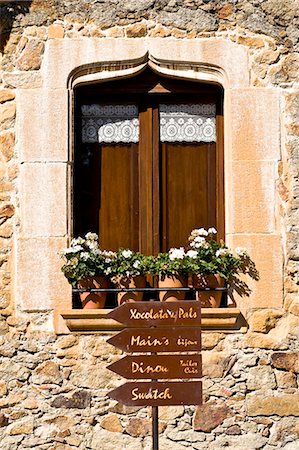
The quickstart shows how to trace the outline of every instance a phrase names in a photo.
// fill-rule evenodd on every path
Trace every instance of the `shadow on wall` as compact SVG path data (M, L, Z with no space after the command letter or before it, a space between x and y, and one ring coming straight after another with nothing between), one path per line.
M16 16L20 14L24 14L29 12L30 5L33 1L19 0L13 2L9 2L0 0L0 52L2 53L9 38L12 27Z
M252 291L244 279L241 278L237 275L232 275L229 280L229 284L228 295L233 305L236 306L236 302L234 297L234 293L237 293L241 297L249 297ZM244 262L240 269L239 273L246 275L253 279L255 281L259 281L260 276L255 264L248 255L244 258Z

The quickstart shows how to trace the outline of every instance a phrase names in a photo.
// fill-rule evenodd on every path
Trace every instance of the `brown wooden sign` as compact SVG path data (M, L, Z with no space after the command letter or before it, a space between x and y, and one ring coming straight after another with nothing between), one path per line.
M199 326L201 322L200 307L200 302L194 301L164 302L158 302L152 301L148 302L140 302L124 303L119 307L111 311L107 316L123 324L127 327L158 326L182 326L186 327Z
M201 355L173 355L141 355L127 356L112 364L107 367L110 370L128 379L172 379L201 378L202 375L201 370Z
M110 392L109 396L115 400L126 405L135 406L155 406L178 405L202 405L202 381L168 382L129 382L124 384Z
M124 329L119 333L110 338L107 342L127 353L140 352L190 352L194 351L199 352L201 349L201 331L199 326L197 327L188 327L140 328Z

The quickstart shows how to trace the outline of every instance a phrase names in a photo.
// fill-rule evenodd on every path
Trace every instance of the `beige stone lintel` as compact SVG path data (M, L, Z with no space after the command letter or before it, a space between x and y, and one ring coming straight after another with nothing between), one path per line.
M58 311L58 315L64 320L65 324L56 317L56 333L61 334L67 332L67 328L71 332L89 333L100 332L118 331L123 329L124 326L112 319L107 318L108 313L112 310L106 309L101 309L97 310L64 310ZM202 311L202 330L230 332L234 331L239 332L246 332L247 328L245 320L238 308L217 308L213 309L205 308Z

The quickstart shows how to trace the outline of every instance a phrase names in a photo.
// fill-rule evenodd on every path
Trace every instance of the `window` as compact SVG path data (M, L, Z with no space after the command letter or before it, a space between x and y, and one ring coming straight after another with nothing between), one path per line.
M148 254L152 254L186 244L186 238L194 227L217 227L219 238L224 236L223 140L222 90L217 86L167 78L155 74L149 68L137 76L127 79L78 87L75 92L75 121L76 125L74 171L74 235L84 234L88 231L98 232L102 248L115 250L120 247L127 247Z

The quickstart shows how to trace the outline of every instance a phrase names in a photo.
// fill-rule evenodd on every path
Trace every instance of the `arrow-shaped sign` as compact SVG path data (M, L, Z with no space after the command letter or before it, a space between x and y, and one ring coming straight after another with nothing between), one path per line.
M200 302L196 301L161 302L149 301L151 302L140 302L124 303L120 306L112 310L107 316L123 324L127 327L158 326L199 326L201 322L200 307Z
M194 355L142 355L126 356L110 365L106 368L128 379L172 379L201 378L201 355L196 354Z
M115 389L108 394L112 398L117 401L126 405L141 406L154 406L177 405L198 405L202 404L202 381L190 381L180 382L132 382L126 383Z
M194 351L199 352L201 349L201 332L200 327L162 327L160 328L137 328L125 329L111 337L107 342L127 353L134 352L190 352Z

